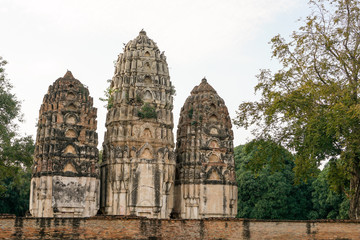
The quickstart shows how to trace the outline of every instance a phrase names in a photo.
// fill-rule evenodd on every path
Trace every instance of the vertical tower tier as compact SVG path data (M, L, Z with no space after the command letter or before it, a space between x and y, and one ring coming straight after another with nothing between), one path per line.
M115 72L109 89L108 110L106 121L106 131L103 146L103 161L101 167L101 208L104 213L110 215L130 215L145 216L151 218L168 218L173 208L173 200L175 169L173 126L173 117L172 113L174 88L171 84L165 55L158 48L155 42L146 36L146 32L142 30L137 37L126 45L123 52L118 57L115 67Z
M80 81L74 78L69 70L64 77L58 79L49 87L48 92L44 97L40 110L34 156L33 172L32 173L30 197L30 212L33 217L88 217L96 215L99 208L100 184L99 169L97 165L98 159L98 149L97 151L98 137L96 132L97 124L96 119L97 113L97 109L93 107L93 100L89 95L88 89L82 85Z
M192 90L191 94L187 99L181 111L177 134L177 143L176 150L177 164L175 186L175 207L174 211L178 217L185 219L198 219L212 217L235 217L237 212L237 188L235 176L235 172L233 146L233 137L232 126L228 111L223 100L207 82L205 77L201 83Z

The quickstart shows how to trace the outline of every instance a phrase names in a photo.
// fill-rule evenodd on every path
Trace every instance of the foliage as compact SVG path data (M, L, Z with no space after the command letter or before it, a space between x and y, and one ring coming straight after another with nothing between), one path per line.
M21 122L20 104L15 95L10 92L12 85L6 77L4 66L7 64L0 56L0 213L10 213L18 215L23 215L28 208L28 203L30 186L29 185L31 176L30 169L32 162L32 155L34 151L34 143L31 137L29 136L21 138L17 137L15 120L20 120Z
M235 162L237 171L238 193L238 217L245 218L268 219L307 219L307 214L311 209L311 184L307 184L303 183L298 185L294 185L294 174L292 170L294 164L290 153L273 142L253 141L243 146L239 146L235 148ZM270 145L274 145L278 152L278 155L284 163L281 167L274 169L270 161L274 161L274 156L268 151L265 153L262 152ZM255 172L251 170L253 166L259 164L259 156L263 157L262 167Z
M25 138L15 139L11 145L12 146L7 146L5 150L1 152L2 159L6 159L6 162L3 168L0 168L0 213L8 213L15 214L19 216L23 216L29 207L30 184L31 176L32 155L34 151L34 143L31 137L23 137Z
M136 102L142 104L143 102L143 101L140 95L138 93L136 96Z
M349 202L344 193L337 193L330 188L328 181L329 171L330 167L328 165L321 171L319 170L318 176L306 182L301 182L295 185L295 176L292 170L295 166L292 155L284 148L272 141L254 140L242 146L234 147L235 159L238 187L238 217L244 218L267 219L291 219L295 220L318 219L346 219L348 216Z
M172 96L176 96L176 90L174 85L171 85L170 91L170 95Z
M20 118L20 104L15 95L10 92L12 85L6 77L4 66L8 63L0 57L0 174L0 182L6 177L9 171L8 167L13 164L11 159L7 159L8 153L11 148L11 140L15 137L16 133L15 131L16 125L14 122L15 120ZM0 183L0 194L7 189Z
M313 190L312 195L312 199L313 209L308 215L309 219L347 219L348 217L349 206L349 202L344 193L338 193L334 191L330 188L328 180L329 172L330 168L328 164L327 164L312 184Z
M15 135L15 131L16 125L13 121L17 119L21 120L20 107L20 103L17 99L15 95L11 93L12 86L8 79L7 80L4 67L7 63L0 55L0 146L10 141Z
M111 85L104 91L105 97L106 98L100 98L98 99L102 101L107 103L106 104L104 107L108 109L108 110L112 108L114 104L114 94L120 90L116 89ZM113 81L110 79L106 82L110 83Z
M13 179L19 183L20 181L17 175L27 171L31 167L32 163L32 155L34 151L34 144L32 138L29 136L23 138L17 139L13 139L5 144L1 144L0 159L1 159L0 164L0 196L4 195L4 192L8 191L6 181L9 181L9 179Z
M293 159L293 155L283 147L279 144L272 141L267 141L263 139L259 139L257 140L253 140L246 144L243 148L243 153L247 155L251 156L251 162L250 160L246 162L246 167L250 170L256 174L260 171L266 166L272 172L280 170L284 168L285 165L289 167L294 166Z
M138 112L138 116L143 119L145 118L149 119L151 118L155 118L156 120L157 116L157 115L155 107L151 106L149 103L145 103L142 107Z
M193 107L191 107L191 108L188 112L188 116L191 120L192 119L194 111Z
M31 177L31 173L30 169L25 170L18 168L14 174L3 179L2 184L7 189L1 194L0 201L0 213L14 214L18 216L24 216L29 208L30 183Z
M98 164L100 165L103 161L103 150L102 148L99 152L99 159Z
M254 132L258 138L271 139L282 144L295 153L295 172L297 179L316 177L318 167L323 160L330 160L330 176L334 179L328 179L333 188L346 190L346 185L350 185L347 195L350 199L350 219L360 219L360 104L358 96L360 61L360 13L358 0L310 0L313 12L306 20L305 24L292 34L290 43L279 35L274 37L271 41L273 52L273 57L277 58L282 65L282 69L275 73L263 69L258 76L259 82L255 88L262 96L259 101L242 103L239 107L235 124L246 128L255 124L259 127Z

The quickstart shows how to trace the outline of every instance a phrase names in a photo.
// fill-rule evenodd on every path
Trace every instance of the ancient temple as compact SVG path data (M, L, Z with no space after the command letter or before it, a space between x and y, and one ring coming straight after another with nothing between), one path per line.
M103 147L103 161L101 165L101 208L105 215L130 215L145 216L151 218L168 218L173 209L173 200L175 169L173 129L173 117L172 112L174 91L170 79L165 54L161 53L155 42L147 36L143 29L135 39L126 44L123 53L119 55L116 63L115 72L109 89L108 110L106 121L106 130Z
M159 49L154 41L142 30L135 39L126 44L115 65L115 72L108 90L106 128L103 146L103 155L99 172L98 164L99 156L97 148L96 119L97 112L87 88L68 71L63 78L57 79L45 95L40 110L31 184L30 205L30 214L35 217L87 217L96 215L99 209L103 215L127 215L144 216L150 218L168 218L197 219L213 217L235 217L237 210L237 189L235 177L232 124L224 101L208 83L205 79L192 90L181 111L177 135L177 148L174 154L173 121L173 102L174 88L171 83L165 55Z
M98 137L96 132L97 124L96 120L97 114L97 109L93 107L93 100L89 95L89 91L79 80L75 79L70 71L67 71L64 77L56 80L48 89L48 93L44 96L39 115L32 176L31 182L30 205L30 212L33 217L87 217L96 215L99 208L100 183L99 174L99 170L97 166L98 158L98 149L97 151Z
M180 218L187 219L196 219L212 217L235 217L237 212L237 188L235 176L235 172L233 148L233 137L232 126L228 111L223 100L204 78L201 83L192 90L181 111L177 134L176 153L176 160L177 164L175 186L175 198L174 211Z

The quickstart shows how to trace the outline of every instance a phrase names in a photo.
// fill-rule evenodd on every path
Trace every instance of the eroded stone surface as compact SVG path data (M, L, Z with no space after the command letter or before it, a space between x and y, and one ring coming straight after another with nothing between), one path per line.
M235 174L233 147L233 135L231 122L227 108L223 100L209 84L204 78L200 85L195 87L186 101L181 111L177 134L176 159L177 165L175 187L175 206L174 211L180 218L189 219L195 219L211 217L232 217L236 216L237 208L237 188Z
M115 69L115 73L111 83L112 96L109 102L106 123L106 130L103 147L103 162L101 166L101 206L103 213L111 215L135 215L153 218L168 218L173 208L173 202L175 162L173 150L174 146L172 105L173 101L173 88L171 84L165 55L158 48L155 42L146 35L145 31L141 31L137 37L126 45L123 53L119 55Z
M58 79L49 87L48 92L44 97L40 110L39 116L34 158L33 170L31 184L30 205L30 212L33 217L87 217L96 215L99 208L99 197L100 191L99 170L97 165L98 157L98 149L97 151L98 137L96 131L97 123L96 121L97 109L93 107L93 100L89 95L89 91L79 81L74 78L69 70L64 77Z

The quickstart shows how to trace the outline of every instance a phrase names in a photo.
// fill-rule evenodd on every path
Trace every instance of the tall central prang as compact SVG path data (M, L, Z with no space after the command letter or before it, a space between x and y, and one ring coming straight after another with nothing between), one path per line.
M173 116L172 111L174 90L170 80L166 58L160 51L155 42L146 36L146 32L142 30L137 37L126 45L123 53L119 55L109 90L108 109L106 121L106 130L103 147L103 161L101 167L101 207L105 214L114 215L131 215L144 216L152 218L168 218L173 208L173 200L175 169L173 126Z

